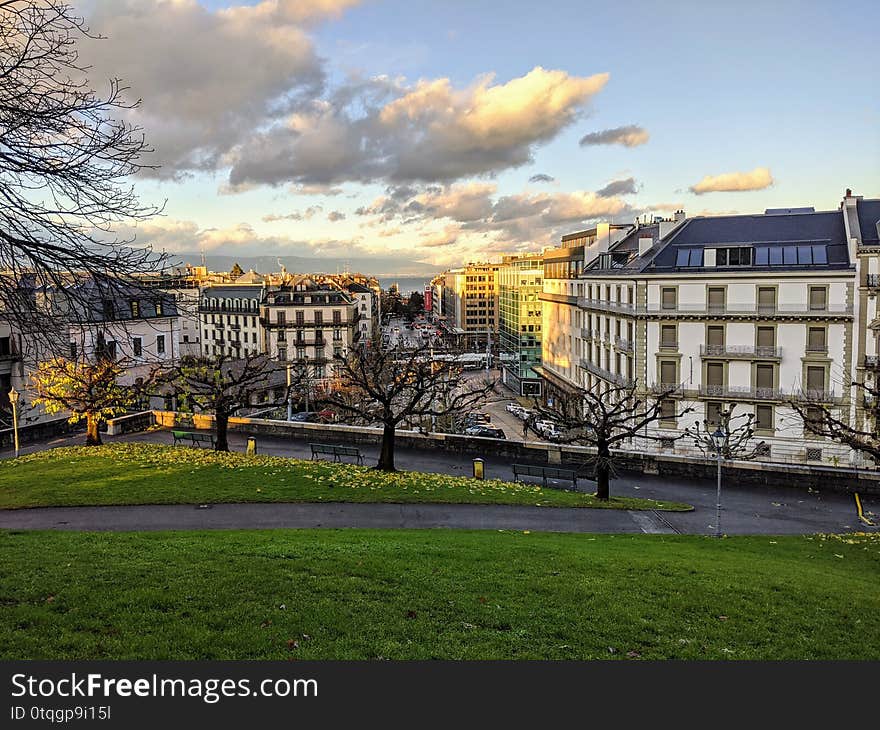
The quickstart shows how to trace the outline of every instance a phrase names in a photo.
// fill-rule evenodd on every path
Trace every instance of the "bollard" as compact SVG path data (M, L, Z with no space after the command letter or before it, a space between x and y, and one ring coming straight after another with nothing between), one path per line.
M473 477L477 479L484 480L484 462L482 458L473 458Z
M248 456L252 456L256 454L256 439L253 437L248 437L247 444L246 453Z

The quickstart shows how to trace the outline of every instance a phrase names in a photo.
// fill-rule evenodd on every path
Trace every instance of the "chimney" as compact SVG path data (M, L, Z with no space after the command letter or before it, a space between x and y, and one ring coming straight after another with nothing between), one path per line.
M845 192L845 197L847 198L852 197L852 190L849 188L847 188Z
M638 250L639 256L643 255L653 247L653 238L649 235L647 236L640 236Z
M685 210L676 210L674 216L674 220L677 224L682 221L686 218Z

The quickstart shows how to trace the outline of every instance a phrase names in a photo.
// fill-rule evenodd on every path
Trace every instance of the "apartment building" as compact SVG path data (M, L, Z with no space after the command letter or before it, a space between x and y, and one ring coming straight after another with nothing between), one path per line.
M517 394L524 396L540 395L541 381L534 369L541 364L542 302L538 299L542 291L544 271L541 254L504 256L497 272L499 336L499 355L502 367L502 382Z
M307 370L313 388L328 387L334 371L333 357L346 355L351 348L367 341L361 339L359 300L345 290L329 282L318 282L309 276L291 278L291 283L266 291L260 310L260 320L265 330L265 352L271 357L282 362L294 362Z
M252 283L238 281L228 284L214 284L201 288L198 312L201 334L201 355L207 357L223 356L232 357L243 357L264 351L264 330L260 318L260 306L266 287L261 279Z
M445 272L442 294L442 309L448 329L461 336L463 342L475 349L486 346L487 341L496 341L498 330L498 298L497 275L499 264L485 263L470 263L463 267Z
M590 229L563 236L560 247L543 251L543 289L539 296L542 313L542 346L541 365L534 369L542 381L542 389L545 397L552 399L555 393L569 393L579 387L587 387L587 376L581 365L579 354L583 352L583 333L587 325L586 313L578 307L578 297L585 297L585 284L580 278L586 267L620 240L633 226L604 223Z
M831 461L848 463L857 459L848 449L805 433L800 419L788 404L793 400L816 401L838 408L843 417L862 419L862 405L853 401L849 382L870 376L877 367L877 339L870 323L877 321L877 307L880 201L865 201L848 193L839 210L817 212L813 208L769 209L764 214L687 218L680 213L672 220L632 226L621 239L589 260L573 287L578 302L572 309L569 292L566 300L574 325L565 333L557 325L555 341L547 335L547 320L556 318L545 304L544 375L558 386L635 383L641 392L674 392L664 405L666 416L645 434L661 440L642 439L643 448L696 454L689 440L675 438L696 420L716 423L718 411L735 404L737 413L754 413L756 435L770 447L762 458L790 462ZM694 410L682 418L673 417L686 406Z

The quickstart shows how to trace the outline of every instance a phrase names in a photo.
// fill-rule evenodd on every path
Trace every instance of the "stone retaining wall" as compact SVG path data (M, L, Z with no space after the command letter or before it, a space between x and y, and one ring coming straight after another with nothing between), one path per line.
M438 450L475 457L498 457L515 463L586 465L595 450L585 447L481 438L454 434L433 433L425 434L400 429L396 436L397 447ZM880 493L880 472L832 466L739 461L724 463L723 474L725 481L772 486L788 486L845 492ZM310 442L380 445L382 428L327 424L301 423L251 418L230 418L229 431L256 437L267 436ZM620 452L617 464L621 470L655 475L709 479L715 479L717 466L714 459L702 459L689 456L658 453ZM144 430L154 424L167 428L213 429L213 416L184 414L166 411L148 411L112 420L109 424L108 433L113 434Z

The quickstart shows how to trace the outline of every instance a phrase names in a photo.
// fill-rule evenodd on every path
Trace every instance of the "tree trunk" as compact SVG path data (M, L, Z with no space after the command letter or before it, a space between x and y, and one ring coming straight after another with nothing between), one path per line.
M100 446L102 442L99 429L99 421L91 412L86 415L87 428L86 435L86 446Z
M396 471L394 463L394 454L396 429L395 425L385 423L383 430L383 434L379 460L375 469L392 472Z
M597 485L596 498L602 500L608 500L610 497L610 450L607 443L601 442L597 445L598 457L596 469Z
M215 451L229 452L228 437L228 426L229 414L224 408L218 408L215 412L215 424L216 428L215 443Z

